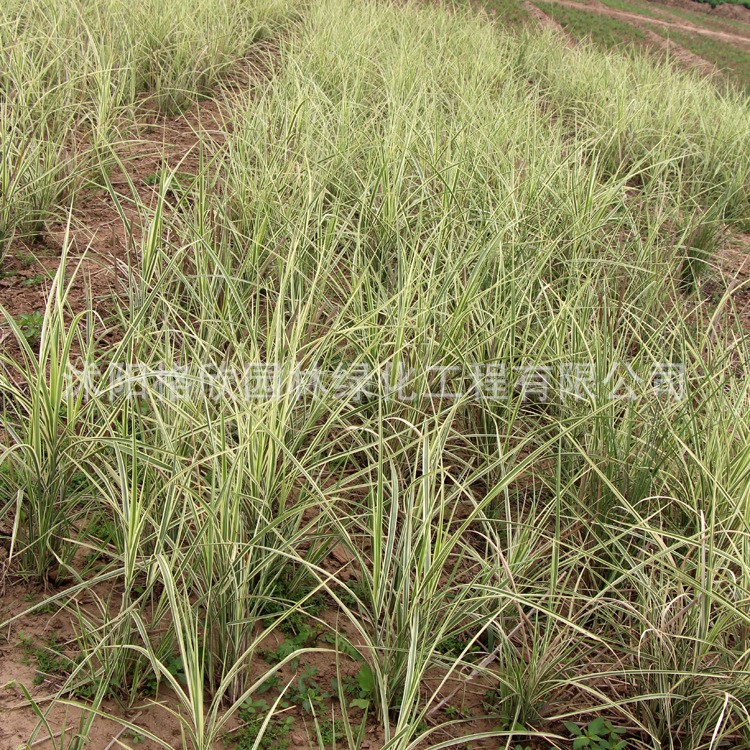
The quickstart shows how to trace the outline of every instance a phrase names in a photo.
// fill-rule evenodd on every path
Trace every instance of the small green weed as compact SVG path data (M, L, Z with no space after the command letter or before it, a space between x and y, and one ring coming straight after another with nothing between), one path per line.
M43 282L46 277L42 274L34 274L36 275L27 278L21 282L21 287L39 287Z
M314 667L308 666L304 670L290 690L289 693L289 699L291 703L299 706L308 714L315 714L322 710L326 701L333 697L333 692L324 690L318 681L314 678L318 674L318 670Z
M272 664L277 663L288 657L297 650L311 646L316 642L320 633L319 628L311 627L305 623L300 628L296 635L285 640L273 651L266 650L261 653L261 657Z
M39 311L35 311L31 313L21 314L17 316L16 321L22 334L28 343L33 346L39 342L43 325L43 314Z
M290 745L290 735L294 720L289 716L273 716L263 732L263 723L269 708L267 701L260 699L252 700L248 699L239 710L238 717L247 725L232 736L232 742L238 750L287 750Z
M40 646L30 637L20 632L19 637L20 644L24 654L24 662L28 664L35 662L37 671L34 677L34 685L40 685L46 679L52 676L59 676L67 674L75 663L63 653L63 646L58 640L56 636L51 636L48 640L46 646Z
M345 739L345 733L342 727L329 719L324 719L316 722L316 730L319 746L324 747L331 746L335 746L337 742Z
M334 680L334 690L341 695L351 696L353 698L347 703L350 707L367 710L374 701L376 689L375 680L372 670L367 664L363 664L356 676L348 675L343 675L339 684L338 680Z
M573 750L582 750L586 748L593 750L625 750L628 742L620 737L626 730L622 728L616 727L608 720L598 716L585 727L580 727L572 722L565 722L565 727L573 737Z

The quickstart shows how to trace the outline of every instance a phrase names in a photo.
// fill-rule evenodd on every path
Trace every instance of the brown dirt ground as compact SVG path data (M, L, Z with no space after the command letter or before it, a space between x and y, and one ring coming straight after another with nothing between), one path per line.
M524 0L523 5L529 14L537 23L541 28L550 30L558 34L562 37L566 39L566 43L572 44L572 41L561 25L529 0Z
M48 676L40 684L35 658L24 644L43 646L54 636L63 647L63 653L75 657L74 616L71 610L46 608L35 613L22 615L0 635L0 750L21 750L32 736L32 747L51 747L49 735L43 731L36 733L37 719L20 687L24 686L43 710L47 710L56 691L62 685L64 677ZM112 700L105 701L101 710L112 716L124 719L159 738L177 750L183 750L179 721L170 711L178 708L178 697L170 689L161 689L154 701L144 699L130 709ZM454 675L444 683L440 694L449 697L449 705L459 706L474 717L483 714L482 702L485 692L494 685L486 676ZM133 745L133 733L114 719L97 718L90 733L89 745L96 750L133 747L137 750L158 750L160 744L142 737ZM16 615L43 601L48 593L28 582L5 580L0 609L0 621ZM314 679L325 689L329 689L338 671L332 653L313 653L304 655L295 671L288 665L278 671L283 685L310 668L316 669ZM289 750L308 750L317 746L314 723L310 715L297 706L283 712L293 719ZM322 633L335 631L344 634L353 645L363 648L354 626L337 615L332 603L318 618ZM63 726L74 732L81 712L75 708L57 706L51 709L47 718L55 735ZM384 744L383 728L370 718L361 750L376 750ZM342 570L348 563L347 557L334 550L323 566L340 579L346 578ZM463 732L491 731L497 720L475 719L463 726ZM437 690L444 675L436 668L424 683L425 698ZM92 612L95 608L95 598L88 592L77 597L77 605ZM286 638L280 631L274 631L263 646L274 651ZM342 657L338 667L342 674L356 675L359 665ZM327 717L340 717L341 709L335 698L326 701ZM448 718L441 710L428 716L428 725L437 727ZM234 716L225 727L229 735L243 728L243 724ZM451 737L449 729L441 728L432 737L432 743ZM476 750L494 750L498 743L489 741L472 744ZM353 727L359 726L362 714L355 710L350 717ZM96 592L103 598L116 592L116 586L109 589L102 588ZM253 670L258 678L268 666L261 661ZM223 737L213 746L218 750L227 750ZM276 696L263 696L270 704ZM125 744L111 744L117 737ZM324 640L317 647L328 648Z
M186 172L197 167L200 130L210 128L218 111L216 102L207 102L198 109L170 118L147 114L139 124L137 137L121 146L119 154L127 174L119 168L109 177L133 232L132 239L118 212L112 197L105 188L88 188L80 195L70 218L70 228L62 221L52 223L43 237L33 241L18 239L12 243L4 262L0 288L0 303L12 317L44 312L51 279L58 270L67 232L69 231L67 273L81 263L67 300L73 313L88 309L90 296L95 309L106 319L113 295L120 294L140 238L142 217L131 194L128 178L132 181L140 201L147 207L153 204L158 186L149 184L164 166ZM2 320L0 324L0 340L11 354L19 349ZM108 330L100 330L102 336L108 335Z
M718 302L727 291L731 292L731 301L734 308L734 314L742 325L747 337L750 337L750 234L730 234L725 240L721 248L712 279L707 283L706 294L712 302ZM728 324L732 321L720 321L716 325Z
M659 35L648 28L648 24L639 22L632 22L637 26L641 28L650 44L662 50L668 55L670 59L676 60L683 66L694 69L705 75L711 76L717 74L717 68L712 63L673 41Z
M135 123L131 124L132 138L120 144L117 155L121 163L108 177L130 227L124 225L112 195L103 187L87 188L81 192L70 216L49 224L43 237L31 241L18 238L11 243L0 274L0 303L12 317L44 311L51 279L58 269L65 239L68 232L68 273L81 263L67 300L74 314L88 308L90 296L95 310L106 320L113 295L120 295L130 266L136 261L143 219L138 206L152 207L157 194L159 173L164 168L190 174L197 174L201 147L208 150L212 144L220 144L228 128L226 99L239 92L256 90L272 74L277 47L271 43L257 44L257 50L239 65L222 86L223 96L203 100L186 112L169 116L160 115L144 101ZM4 320L0 317L0 343L9 354L21 354ZM105 329L100 332L103 337L115 335ZM136 194L132 195L131 182Z

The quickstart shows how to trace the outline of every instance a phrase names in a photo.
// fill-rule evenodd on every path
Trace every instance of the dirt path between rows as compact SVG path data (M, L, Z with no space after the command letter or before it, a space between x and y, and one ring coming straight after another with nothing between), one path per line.
M73 314L92 308L99 314L95 333L100 346L110 346L119 334L108 322L115 297L124 298L129 264L137 269L140 234L157 191L152 178L164 167L189 172L196 170L201 131L208 131L216 138L220 109L216 101L209 101L178 116L145 115L137 125L137 135L117 149L125 170L117 169L110 176L111 184L133 233L131 237L108 190L89 188L80 195L71 216L66 277L81 263L67 300ZM54 637L72 659L75 655L74 611L25 615L5 631L0 642L0 750L19 750L32 736L41 749L55 746L45 729L34 735L39 720L19 686L24 684L47 715L52 731L70 734L77 732L81 710L52 704L63 678L35 674L33 650L42 648ZM36 242L15 241L3 265L3 277L0 281L0 304L18 321L25 316L44 312L48 297L49 279L58 271L66 232L65 224L55 224ZM123 717L179 746L180 726L167 712L153 708L125 711L114 701L105 702L103 709L115 716ZM49 593L10 578L4 582L0 620L19 614ZM119 722L99 718L91 730L88 741L91 747L103 750L123 734ZM0 338L3 354L21 361L21 348L0 318ZM85 611L96 612L96 602L87 595L77 597ZM145 740L138 748L157 750L156 744ZM129 742L133 737L127 732L123 738ZM2 528L5 539L11 533Z
M524 0L523 5L525 9L541 28L551 30L567 40L570 45L572 41L562 26L555 20L530 1L532 0Z
M566 7L621 19L638 25L645 24L654 25L715 38L746 48L750 48L750 38L736 34L703 28L687 22L668 21L613 9L599 2L587 3L574 2L573 0L548 0L551 2Z
M123 168L117 167L109 176L114 196L103 186L85 188L77 198L69 219L70 227L66 219L49 224L45 233L34 241L18 239L13 242L4 260L0 280L0 305L19 323L45 313L51 279L58 271L67 236L66 276L70 282L73 270L78 269L65 301L74 315L91 307L105 319L115 296L121 296L125 291L129 269L137 267L142 230L157 196L161 169L193 173L197 168L201 132L209 132L216 138L220 116L219 104L212 100L180 115L168 117L152 112L142 112L130 138L116 147ZM0 339L5 353L19 359L21 350L4 320L0 318ZM113 333L104 327L96 332L103 345ZM117 202L121 206L125 221L118 211Z
M648 28L648 23L633 22L640 28L646 36L648 42L667 53L670 58L676 60L683 65L696 70L705 75L713 75L718 73L716 66L704 58L694 53L673 41L662 36Z
M249 97L254 89L263 89L273 75L278 49L274 44L257 44L252 56L242 61L212 98L204 100L181 114L166 116L143 106L136 122L129 125L130 137L115 148L122 164L109 175L112 192L102 187L89 187L78 196L70 218L66 274L81 263L67 300L73 314L93 308L101 317L96 334L102 346L109 346L119 333L108 326L116 296L121 299L126 295L128 270L139 266L140 239L157 195L159 175L162 169L198 174L202 148L205 156L214 144L220 148L231 128L232 96ZM44 711L52 708L47 720L56 736L65 727L68 735L76 730L81 710L52 704L63 679L59 676L39 676L34 665L33 649L43 648L54 636L72 658L75 654L74 610L54 610L22 615L20 619L4 631L0 643L0 750L17 750L25 745L40 721L19 686L24 685ZM67 222L50 223L42 237L34 241L14 240L0 268L0 304L13 318L44 313L47 303L50 279L59 269ZM149 703L127 711L115 700L107 700L102 708L111 715L134 721L136 725L181 748L180 724L174 715ZM0 622L26 611L50 592L14 578L5 565L8 551L4 543L0 545ZM88 744L96 750L121 746L122 726L116 721L100 717L90 732ZM4 355L22 361L20 348L0 315L0 346ZM77 604L96 613L98 602L89 591L77 597ZM33 742L41 748L53 747L52 738L42 729ZM161 745L142 739L138 750L160 750ZM162 698L174 708L178 701L168 690ZM3 542L9 538L9 529L2 528ZM134 738L127 732L122 739L129 741ZM118 201L126 220L119 214Z
M66 299L73 314L92 307L106 319L114 295L123 296L129 270L137 267L143 223L147 223L158 193L161 170L193 175L198 173L202 148L204 158L211 156L210 147L223 142L231 116L227 95L260 86L273 75L274 59L278 51L273 44L258 44L252 55L240 62L213 98L206 99L179 114L166 116L143 104L135 122L126 124L127 139L114 146L121 163L109 176L112 192L103 186L85 188L76 198L67 228L67 219L50 222L44 234L36 240L16 239L10 246L0 270L0 304L17 322L45 312L51 279L58 270L67 234L67 273L79 268ZM4 319L0 315L0 344L6 354L19 359L22 352ZM104 327L96 332L103 345L117 333ZM119 214L118 202L125 219Z
M672 59L676 60L685 67L694 69L703 75L713 75L718 72L716 66L710 62L675 42L654 32L649 26L653 19L643 17L634 18L627 22L637 27L644 33L649 44L655 48L663 51ZM529 0L524 0L524 6L532 17L544 28L549 28L564 37L568 46L574 46L575 43L560 24L545 13ZM586 3L576 4L577 7L584 6L587 11L593 11L607 16L611 9L599 0L590 0Z

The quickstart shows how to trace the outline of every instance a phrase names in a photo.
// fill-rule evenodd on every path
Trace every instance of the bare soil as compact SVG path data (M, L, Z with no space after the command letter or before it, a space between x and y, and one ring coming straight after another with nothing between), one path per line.
M573 42L559 23L535 5L529 0L524 0L523 5L529 14L537 23L541 28L550 30L558 34L562 37L566 39L568 44L572 44Z

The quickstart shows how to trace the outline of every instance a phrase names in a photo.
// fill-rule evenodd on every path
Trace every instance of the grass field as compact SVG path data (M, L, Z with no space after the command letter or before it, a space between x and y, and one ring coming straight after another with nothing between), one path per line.
M726 5L736 5L745 7L750 9L750 2L747 0L697 0L695 1L708 4L715 8L719 5L725 4Z
M750 412L747 281L723 276L729 245L745 247L750 224L750 123L747 97L647 56L566 44L554 33L520 25L526 12L516 4L500 25L469 7L350 0L287 1L159 0L73 2L14 0L0 10L0 37L7 64L0 74L2 263L0 381L1 747L281 750L303 748L577 748L687 750L750 747ZM102 207L96 239L83 232L93 204ZM138 149L164 138L162 157L139 160ZM178 130L180 148L167 148L168 125Z
M618 11L628 12L655 18L664 18L666 14L674 9L670 6L666 7L655 3L648 2L648 0L601 0L601 4ZM586 0L578 0L583 7L587 4Z
M646 36L640 28L623 22L614 18L567 6L558 5L553 2L546 2L539 0L536 4L549 16L559 23L568 34L577 41L590 42L606 50L617 49L624 52L635 51L646 47Z
M712 63L722 73L725 80L750 94L750 48L744 49L720 42L706 37L670 29L660 29L654 28L654 31L674 41Z
M670 59L683 66L689 64L688 54L696 55L692 64L704 68L715 67L714 82L722 86L734 86L747 93L750 82L750 26L738 20L718 17L684 8L621 0L605 0L600 4L615 11L615 16L600 12L595 8L586 9L586 3L581 1L580 8L539 0L534 4L560 25L574 42L591 43L604 50L614 50L626 54L638 54L649 53L657 57L664 57L665 49L653 35L657 34L679 46L687 55L675 55L673 48L666 50ZM700 29L721 32L718 36L699 34ZM632 20L617 16L621 11L633 16ZM648 23L650 19L667 22L674 25ZM731 34L734 38L730 41L722 38L720 34Z
M740 33L746 36L750 36L750 23L726 17L718 17L702 12L681 7L674 7L670 6L661 10L659 17L667 19L685 20L698 26L719 31ZM639 7L638 13L642 12Z
M477 2L476 7L485 11L492 16L493 20L498 23L507 27L513 28L529 21L529 13L520 0L481 0L481 2Z

